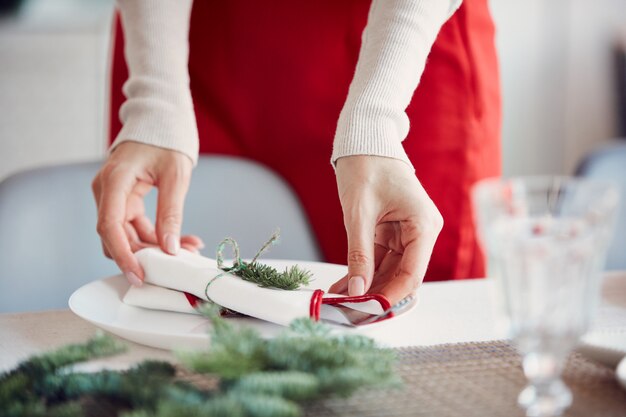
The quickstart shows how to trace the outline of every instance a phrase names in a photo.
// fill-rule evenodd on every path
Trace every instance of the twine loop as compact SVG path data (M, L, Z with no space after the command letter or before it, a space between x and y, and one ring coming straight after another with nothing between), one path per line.
M278 228L266 242L262 245L253 258L250 263L245 262L241 259L239 246L235 239L228 237L223 239L217 246L216 253L217 267L224 271L209 280L205 288L205 295L208 301L218 304L211 300L208 294L208 289L212 282L228 273L235 273L242 271L247 268L250 264L254 264L262 253L266 251L269 247L277 241L280 235L280 231ZM224 259L223 252L227 246L231 246L233 253L233 265L229 267L224 266Z

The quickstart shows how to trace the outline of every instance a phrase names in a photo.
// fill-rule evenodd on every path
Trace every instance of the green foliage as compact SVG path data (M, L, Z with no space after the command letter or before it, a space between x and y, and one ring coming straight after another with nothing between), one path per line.
M78 399L87 395L109 397L133 408L148 407L157 402L164 393L168 383L172 381L175 375L175 368L169 363L165 362L148 360L143 362L123 373L105 370L97 373L66 373L47 375L37 390L48 397L57 400L67 400Z
M290 400L299 401L310 399L316 395L319 390L319 381L316 376L308 373L296 371L268 371L264 372L250 373L238 379L231 389L238 392L263 394L282 397Z
M299 288L303 285L307 285L311 282L312 273L299 267L298 265L294 265L281 272L274 267L256 262L249 263L243 262L243 266L239 268L234 268L229 271L247 281L252 282L261 287L268 288L274 288L286 290L295 290Z
M22 372L11 372L13 373L2 375L2 383L0 383L0 406L8 404L15 400L26 400L29 396L29 390L31 387L31 380L28 375Z
M50 378L57 376L63 368L78 362L94 358L113 355L124 350L124 346L111 337L99 333L85 344L71 344L41 355L36 355L21 363L13 370L0 375L0 409L5 417L27 416L31 417L44 416L56 416L60 417L83 416L82 411L79 405L72 401L66 401L61 404L55 404L58 402L54 390L48 392L46 382ZM49 395L49 405L47 399L46 395Z
M232 323L219 317L216 306L201 310L213 323L211 338L212 346L210 352L179 353L179 358L192 371L218 375L225 382L224 386L233 391L246 391L266 394L299 401L317 398L327 395L349 396L357 389L364 386L388 385L396 382L393 371L396 356L392 350L379 348L372 339L359 335L332 334L330 327L306 318L294 320L288 330L275 339L265 340L254 330L246 328L238 329ZM233 368L224 365L232 364Z
M178 359L189 369L195 372L206 374L217 374L224 379L229 380L238 378L249 372L259 371L262 367L262 362L258 360L255 354L248 356L244 355L239 352L229 352L223 348L218 348L211 356L201 352L195 352L187 353L183 352L178 354Z
M332 395L348 396L361 387L387 385L396 382L393 371L395 357L392 350L379 348L372 340L362 336L334 334L329 327L306 318L295 320L285 332L276 338L265 341L254 329L237 327L231 322L220 317L218 305L206 304L199 309L212 322L210 350L201 352L181 352L176 355L186 368L196 373L207 374L219 381L211 390L202 390L188 383L177 380L175 369L169 362L145 361L126 371L75 372L66 367L77 362L118 352L123 348L110 337L99 335L83 345L70 345L25 361L14 370L0 376L0 408L2 417L77 417L86 415L85 400L110 403L120 417L289 417L302 415L300 403Z
M159 402L156 406L155 410L151 411L143 409L122 414L122 417L245 417L247 416L241 403L235 398L228 396L220 396L199 402L193 401L189 403L184 400L179 398L175 400L169 398Z
M279 272L276 268L257 262L257 258L279 240L280 231L276 230L257 252L251 262L244 262L239 255L239 246L235 239L227 237L219 243L216 252L217 263L218 267L224 271L238 276L247 281L252 282L261 287L288 290L295 290L310 283L312 275L310 271L302 269L297 265L287 268L283 272ZM223 253L226 246L232 247L234 254L234 263L232 267L224 267L224 262Z
M258 394L243 392L230 393L231 398L241 405L246 416L257 417L296 417L301 414L301 410L298 404L283 398L279 396Z
M250 328L237 328L219 316L219 307L213 304L206 304L199 308L200 312L212 321L213 326L210 334L211 342L211 352L178 352L177 357L185 367L197 373L218 375L222 378L228 380L236 379L248 373L259 371L264 367L263 346L264 342L255 330Z
M41 355L35 356L26 361L21 363L13 373L20 373L35 376L39 376L53 372L63 367L89 359L113 355L124 350L124 346L112 338L107 336L102 333L98 333L93 339L84 344L70 344L48 353Z

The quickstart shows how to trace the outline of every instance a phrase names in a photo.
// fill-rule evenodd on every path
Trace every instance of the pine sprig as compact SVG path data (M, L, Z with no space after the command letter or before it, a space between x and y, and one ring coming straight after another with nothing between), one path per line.
M250 373L238 379L236 383L231 387L233 391L245 393L258 393L262 394L282 397L294 401L303 401L315 397L319 389L319 382L317 377L306 372L295 371L267 371L263 372Z
M20 364L14 373L19 373L37 376L53 372L63 367L90 359L114 355L123 351L125 347L114 339L99 332L96 336L84 344L72 344L64 346L46 354L35 356Z
M295 290L310 283L312 275L310 271L303 269L297 265L294 265L281 272L271 266L257 262L247 263L242 261L243 265L241 268L234 268L228 271L245 280L256 284L261 287L268 288L274 288L286 290Z
M238 276L247 281L255 283L261 287L288 290L295 290L310 283L312 276L311 272L303 269L297 265L287 268L282 272L271 266L259 263L257 259L274 244L278 241L280 234L279 230L276 230L265 243L264 243L250 262L246 262L241 259L240 254L239 245L235 239L228 237L224 239L218 244L216 252L217 267L224 271ZM231 267L224 266L224 251L227 246L231 246L234 256L234 261Z
M289 395L285 398L312 399L331 394L347 396L362 386L390 385L396 383L393 371L395 356L393 350L379 348L372 339L360 335L348 334L333 335L329 326L306 318L294 320L289 329L275 339L265 340L253 329L238 327L219 316L219 309L214 306L206 306L200 311L214 323L211 335L212 347L209 352L179 353L179 358L184 365L194 372L217 374L232 389L254 385L257 392L272 393L282 393L281 379L294 378L293 388L298 390L294 398ZM222 364L236 363L236 372Z
M238 403L241 404L244 411L244 415L258 417L297 417L301 415L301 407L296 403L283 398L277 395L267 395L254 393L234 392L229 395Z
M58 399L55 392L46 390L45 379L54 377L63 368L82 361L115 354L124 350L124 346L114 339L99 332L94 338L83 344L75 344L67 345L50 352L32 357L22 362L13 370L0 375L0 409L3 417L24 416L36 417L41 416L81 416L82 412L78 405L70 401L66 401L62 404L56 404ZM41 399L50 399L49 405Z
M167 384L173 381L176 370L169 362L147 360L123 373L105 370L97 373L65 373L49 375L45 378L38 390L43 394L58 400L75 400L87 395L108 397L133 408L149 407L154 404L164 395Z

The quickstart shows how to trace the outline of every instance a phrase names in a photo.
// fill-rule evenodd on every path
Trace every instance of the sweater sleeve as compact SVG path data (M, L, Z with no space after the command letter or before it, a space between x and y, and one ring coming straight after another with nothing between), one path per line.
M335 135L331 160L333 166L340 157L352 155L376 155L399 159L412 166L401 143L407 136L409 129L409 120L405 111L418 84L429 52L442 25L460 5L461 0L373 0L368 17L368 22L362 36L362 44L354 76L350 86L348 96L340 114Z
M188 37L192 0L118 0L125 37L125 55L129 70L129 78L122 88L127 99L120 109L120 116L123 126L112 146L111 150L121 143L127 141L135 141L181 152L197 163L199 145L197 128L189 84L188 61L189 50Z

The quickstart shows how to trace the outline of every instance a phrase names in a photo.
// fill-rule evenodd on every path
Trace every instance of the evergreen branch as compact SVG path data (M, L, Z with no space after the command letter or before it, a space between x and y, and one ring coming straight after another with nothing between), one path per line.
M299 288L303 285L307 285L311 282L312 273L299 267L298 265L294 265L280 272L274 267L256 262L250 263L243 262L242 268L232 269L232 273L247 281L254 283L261 287L268 288L274 288L286 290L295 290Z
M248 374L242 377L231 387L234 392L255 393L277 396L296 401L306 400L315 397L319 390L319 383L318 378L311 374L297 371L268 371Z
M256 332L246 328L238 329L218 315L215 307L207 307L202 311L213 323L211 334L211 351L179 354L180 360L194 372L213 373L224 379L223 387L233 390L252 390L258 393L272 394L295 400L313 399L328 394L347 396L362 386L373 386L397 383L392 370L396 355L392 350L379 348L372 339L359 335L332 335L330 326L304 318L294 320L287 331L275 339L265 340Z
M217 348L209 356L202 352L192 352L178 353L176 358L188 369L196 373L217 375L226 380L230 380L239 378L251 372L261 371L263 363L254 354L250 355L246 355L239 352L230 352L222 348Z
M20 374L38 376L54 372L63 367L90 359L101 357L110 356L121 352L126 349L125 346L113 338L100 332L86 343L66 345L46 354L35 356L26 361L22 362L17 368L9 374ZM5 374L0 377L0 382L4 379Z
M125 413L120 417L249 417L251 414L246 413L242 405L238 402L236 398L229 396L219 396L199 403L195 402L176 401L169 399L164 400L159 403L154 411L150 411L143 409Z
M60 369L72 364L95 358L113 355L124 350L124 346L114 339L102 333L97 333L95 337L83 344L75 344L67 345L50 352L32 357L21 363L13 370L0 375L0 410L3 410L5 416L26 416L73 415L76 411L76 406L58 407L49 410L41 402L41 385L44 379L53 375Z
M288 290L295 290L310 283L312 275L310 271L302 269L297 265L287 268L283 272L279 272L276 268L257 262L258 257L279 239L279 229L272 234L272 235L259 250L254 257L251 262L244 262L240 257L239 244L232 238L228 237L222 240L218 245L216 252L217 266L222 270L240 277L245 280L266 288L274 288ZM225 267L224 262L223 253L226 245L231 245L234 255L233 267Z
M237 328L231 323L221 317L219 313L220 309L217 305L207 303L198 308L198 311L210 320L212 324L210 332L211 348L210 352L177 352L176 356L183 365L191 371L203 374L215 374L227 380L236 379L248 373L256 372L262 369L264 361L263 354L263 347L264 341L254 329L245 327Z
M84 396L103 396L120 402L134 408L144 407L153 408L161 398L168 383L173 381L175 374L175 368L168 362L147 360L124 372L106 370L94 373L69 373L53 374L45 377L36 389L49 401L63 401L79 399Z
M297 403L290 401L279 396L235 392L230 394L233 399L242 406L246 416L255 417L297 417L301 415L301 408Z

